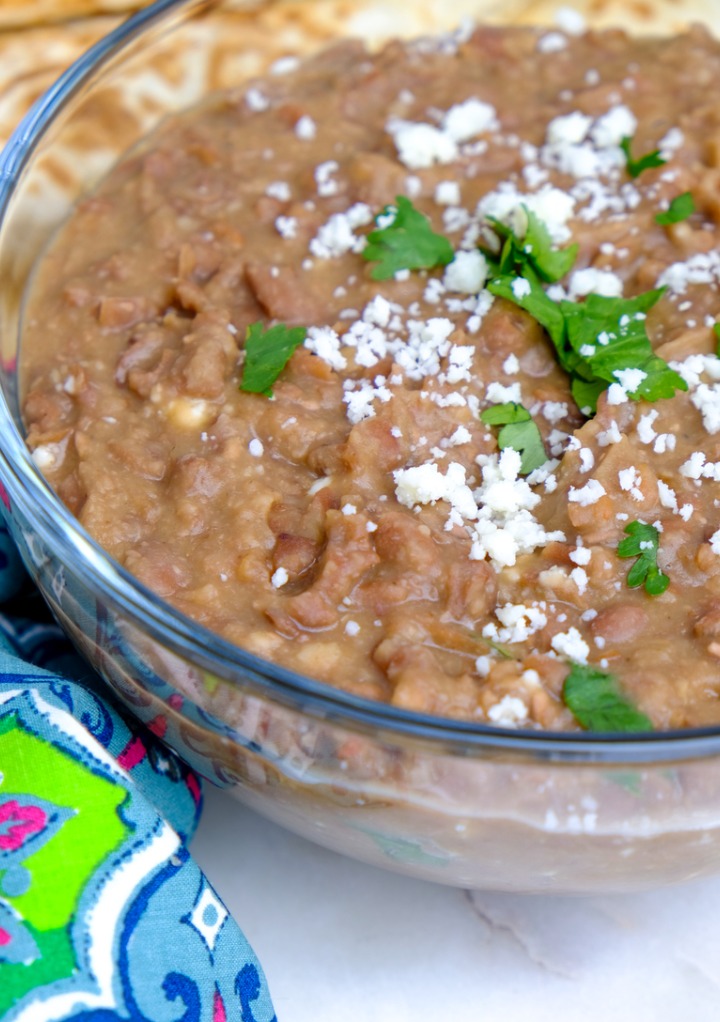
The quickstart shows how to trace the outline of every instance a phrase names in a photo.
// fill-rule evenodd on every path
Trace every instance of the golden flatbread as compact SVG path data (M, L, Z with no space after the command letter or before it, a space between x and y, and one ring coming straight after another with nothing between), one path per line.
M236 76L260 73L269 62L286 53L305 53L341 35L357 35L376 43L398 32L408 36L445 31L465 18L500 23L565 24L568 9L578 12L590 26L620 25L634 31L664 33L680 31L693 21L703 22L720 34L720 3L716 0L576 0L569 6L554 0L448 0L442 4L429 0L408 4L406 0L280 0L273 2L236 2L234 12L228 6L203 22L197 41L172 69L165 60L163 70L158 69L158 82L192 74L191 62L196 61L194 73L199 88L226 84ZM143 5L133 0L0 0L0 29L19 25L30 26L13 31L0 31L0 140L4 139L27 108L83 50L120 22L122 16Z
M143 6L141 0L0 0L0 29L16 28L31 25L45 24L85 17L100 15L124 14Z

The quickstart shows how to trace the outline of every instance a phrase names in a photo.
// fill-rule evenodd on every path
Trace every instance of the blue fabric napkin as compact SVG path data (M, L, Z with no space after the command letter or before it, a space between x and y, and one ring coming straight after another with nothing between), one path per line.
M270 1022L275 1018L264 974L247 940L186 849L198 822L202 800L200 781L191 769L108 700L99 681L50 619L39 593L30 585L8 533L0 519L0 1017L6 1022L122 1022Z

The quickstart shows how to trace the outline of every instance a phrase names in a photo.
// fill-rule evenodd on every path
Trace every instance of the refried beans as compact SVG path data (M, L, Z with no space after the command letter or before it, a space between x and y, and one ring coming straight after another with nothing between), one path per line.
M441 39L391 43L375 54L354 42L341 43L305 63L286 61L271 74L166 122L79 204L40 264L27 308L23 336L24 413L33 457L61 498L108 553L171 605L249 651L357 695L415 711L507 727L612 730L686 728L720 723L720 334L720 46L701 28L671 39L637 39L613 30L574 36L536 29L478 28ZM248 387L258 350L276 364L254 393Z

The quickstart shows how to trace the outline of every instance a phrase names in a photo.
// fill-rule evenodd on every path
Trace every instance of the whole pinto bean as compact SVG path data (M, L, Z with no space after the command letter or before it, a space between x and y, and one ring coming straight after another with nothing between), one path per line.
M607 642L616 643L622 643L634 640L640 635L648 623L648 617L646 611L636 605L625 603L618 603L601 611L593 620L590 626L594 636L604 638Z

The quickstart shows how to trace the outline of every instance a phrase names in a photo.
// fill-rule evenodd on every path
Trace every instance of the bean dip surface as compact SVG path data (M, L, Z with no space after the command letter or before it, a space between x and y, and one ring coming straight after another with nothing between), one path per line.
M618 30L574 36L554 30L478 28L438 40L391 44L371 55L357 42L342 43L301 66L288 59L268 76L167 122L77 208L40 265L24 321L24 412L35 460L71 511L116 560L174 607L255 654L348 691L414 711L509 727L604 728L577 704L603 694L630 714L628 727L689 727L720 724L720 369L714 325L720 314L720 46L701 29L668 40L632 39ZM581 335L572 356L587 367L631 333L663 361L618 355L601 385L561 366L556 339L577 321ZM269 329L300 342L265 394L240 389L249 366L246 337L270 344ZM440 236L426 260L407 256L408 235ZM666 382L659 395L649 389L656 373Z

